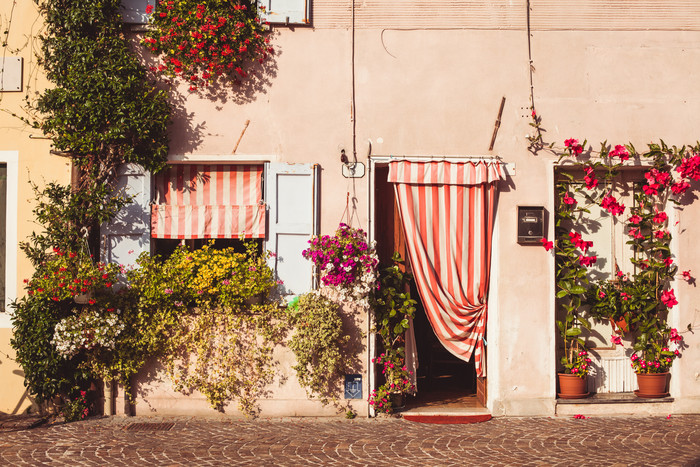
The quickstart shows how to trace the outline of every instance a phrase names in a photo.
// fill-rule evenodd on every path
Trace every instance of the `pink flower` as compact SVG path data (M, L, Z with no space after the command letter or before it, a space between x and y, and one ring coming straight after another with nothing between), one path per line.
M662 292L660 298L663 303L668 307L672 307L678 303L675 296L674 291L675 290L671 289L670 290Z
M635 214L629 218L629 223L634 224L639 224L642 220L642 219L639 215Z
M621 337L615 334L611 336L611 342L616 345L623 345L622 342Z
M654 216L653 221L654 222L660 224L664 222L668 219L668 217L666 213L662 211L663 212L659 212Z
M547 252L553 248L553 243L552 241L548 241L544 238L543 237L540 241Z
M673 264L673 259L669 257L668 257L664 259L664 263L667 268Z
M620 204L610 193L602 199L601 203L601 207L610 213L614 215L621 215L624 211L625 207L624 204Z
M675 343L683 341L683 337L678 333L677 329L673 328L672 328L669 333L669 339L673 342Z
M677 182L671 185L671 190L673 194L678 195L682 194L690 188L690 184L688 182L682 181Z
M593 168L589 166L585 166L584 169L586 176L585 175L584 180L586 183L586 187L587 189L591 189L595 188L598 184L598 181L595 175L595 172Z
M576 203L575 199L567 194L565 194L563 198L563 202L568 205L575 205Z
M667 232L662 230L660 230L654 232L654 236L659 239L663 239L667 234Z
M575 156L577 156L581 154L583 150L583 148L579 143L577 139L570 138L570 139L565 140L564 145L565 143L565 147L569 149L570 153Z
M685 270L687 271L683 271L682 274L683 279L687 281L691 281L692 279L690 272L690 270Z
M596 254L592 256L581 256L579 259L580 264L583 266L589 266L596 263L597 259L597 258Z
M627 161L629 158L629 153L624 145L616 145L614 149L609 153L610 157L619 157L621 161Z

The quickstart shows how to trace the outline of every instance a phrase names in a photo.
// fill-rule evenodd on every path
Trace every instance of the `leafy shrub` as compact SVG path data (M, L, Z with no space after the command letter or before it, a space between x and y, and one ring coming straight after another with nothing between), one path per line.
M344 333L342 320L339 314L339 305L318 293L312 292L300 296L298 300L288 306L290 324L294 326L295 331L288 343L289 348L294 352L297 362L293 367L302 386L306 387L309 395L319 397L324 404L336 399L343 376L352 364L352 358L344 348L351 338Z

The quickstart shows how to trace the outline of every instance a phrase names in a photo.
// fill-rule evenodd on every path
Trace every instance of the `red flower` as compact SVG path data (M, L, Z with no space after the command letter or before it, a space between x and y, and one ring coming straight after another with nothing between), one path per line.
M614 215L619 215L623 214L625 208L624 204L620 204L610 193L603 198L601 202L601 206L607 211Z
M629 160L629 153L624 145L616 145L614 149L614 150L610 151L609 156L612 157L619 157L621 161L625 161Z
M690 272L690 270L687 270L682 272L682 276L684 280L689 281L692 279Z
M145 12L148 14L152 13L154 10L154 9L153 5L149 5L151 4L147 5Z
M565 147L569 149L570 153L575 156L577 156L581 154L583 150L583 148L579 143L577 139L570 138L570 139L565 140Z
M691 157L683 158L681 165L676 169L681 175L683 178L687 178L695 180L700 180L700 154L695 154Z
M540 241L547 252L553 248L553 243L552 241L548 241L544 238L543 237Z
M90 305L94 305L96 302L97 301L93 299L89 299L88 302Z
M662 211L663 212L657 212L653 219L653 222L661 224L662 223L666 221L668 217L666 213Z
M684 181L680 181L671 185L671 190L674 194L678 195L683 193L690 188L690 184L689 183Z
M576 203L575 199L567 194L565 194L563 198L563 202L568 205L575 205Z
M579 259L580 264L583 266L589 266L596 263L597 261L597 257L598 256L595 255L591 256L581 256Z
M678 304L673 289L668 290L670 291L665 291L661 293L660 299L666 306L670 308L677 304Z

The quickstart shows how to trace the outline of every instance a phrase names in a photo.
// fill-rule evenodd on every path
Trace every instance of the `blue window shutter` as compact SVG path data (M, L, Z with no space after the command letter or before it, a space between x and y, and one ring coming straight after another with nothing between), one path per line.
M148 16L146 13L146 7L149 5L155 6L155 0L121 0L121 8L122 18L124 23L139 24L146 24L148 21Z
M310 24L310 0L257 0L260 7L265 7L265 13L261 12L260 17L271 23Z
M284 282L280 287L281 295L297 295L310 291L313 286L313 269L311 261L304 259L301 252L308 247L308 242L317 229L316 172L311 164L270 163L266 165L265 198L269 208L268 237L266 248L277 256L270 258L270 266L275 271L277 278Z
M131 203L122 209L112 221L101 226L101 261L106 262L117 263L128 267L136 265L136 258L143 252L150 252L150 220L151 178L150 174L137 164L123 164L118 171L116 193L123 193L134 197Z

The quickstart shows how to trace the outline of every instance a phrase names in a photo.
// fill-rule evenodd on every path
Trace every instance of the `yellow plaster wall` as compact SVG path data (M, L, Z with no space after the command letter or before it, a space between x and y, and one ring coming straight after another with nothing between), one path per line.
M17 240L22 241L39 228L32 219L33 194L29 181L41 186L50 181L65 183L70 182L70 165L67 159L50 154L50 141L44 138L40 131L34 129L18 117L32 118L26 108L25 98L35 99L36 93L48 85L38 66L35 54L39 46L36 37L41 27L40 17L34 2L28 1L15 2L5 1L0 3L0 30L7 31L7 47L0 49L3 57L23 57L22 88L21 92L0 92L0 152L9 151L18 153L17 179L8 179L8 204L16 203L17 209L17 221L15 225L8 225L8 229L16 229ZM21 413L29 407L30 402L25 393L21 369L13 360L14 352L10 345L12 332L9 314L0 312L0 413ZM10 300L24 295L23 279L30 277L32 272L31 264L15 244L7 244L9 257L12 249L16 249L16 264L8 264L8 268L16 283L16 288L5 291Z

